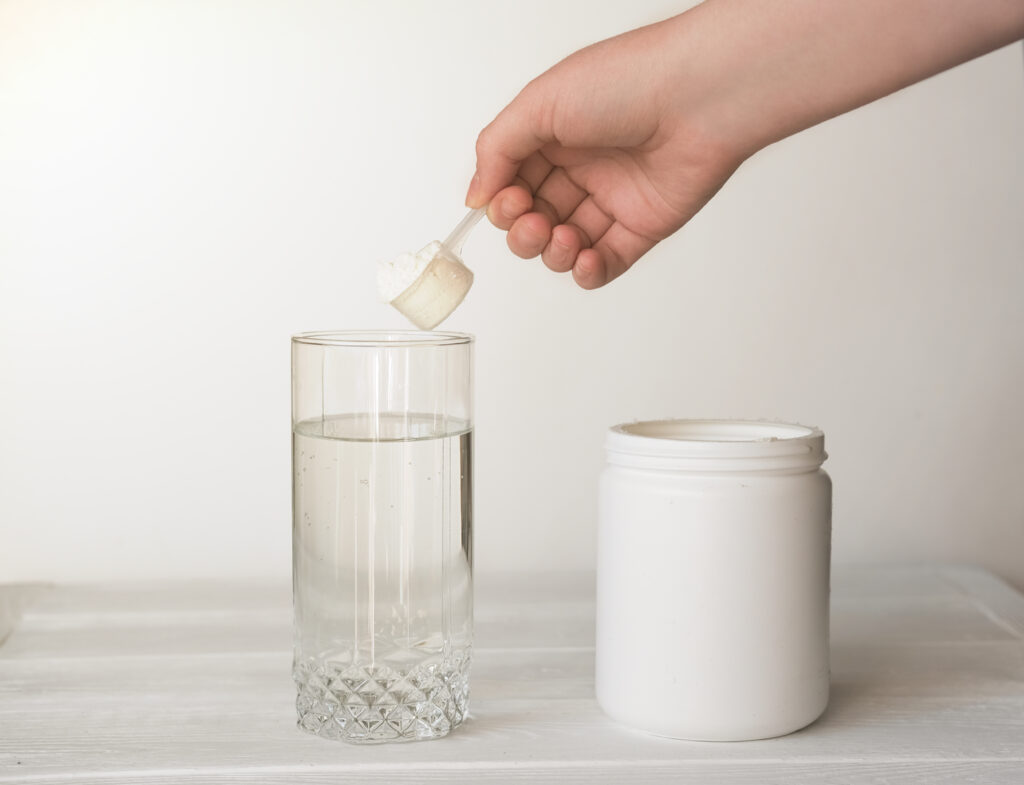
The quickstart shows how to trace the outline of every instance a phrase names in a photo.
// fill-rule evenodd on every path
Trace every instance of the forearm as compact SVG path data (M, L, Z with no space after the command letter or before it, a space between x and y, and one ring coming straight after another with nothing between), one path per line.
M1021 38L1024 34L1024 0L740 0L708 0L700 6L667 22L677 33L678 104L683 121L698 124L698 129L745 156L768 144Z

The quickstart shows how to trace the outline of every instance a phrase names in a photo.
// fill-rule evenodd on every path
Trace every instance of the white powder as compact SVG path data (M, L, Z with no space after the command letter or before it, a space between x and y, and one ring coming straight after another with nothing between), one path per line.
M379 262L377 273L377 285L379 297L383 302L390 303L400 295L419 278L432 259L437 255L441 248L441 242L433 241L415 254L404 253L392 260Z

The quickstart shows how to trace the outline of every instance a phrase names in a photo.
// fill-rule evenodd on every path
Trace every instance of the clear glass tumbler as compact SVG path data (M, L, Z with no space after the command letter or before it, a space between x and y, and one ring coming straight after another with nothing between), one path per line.
M473 337L465 334L409 331L305 333L292 338L294 675L299 728L320 736L356 743L438 738L460 724L466 715L472 639L472 385Z

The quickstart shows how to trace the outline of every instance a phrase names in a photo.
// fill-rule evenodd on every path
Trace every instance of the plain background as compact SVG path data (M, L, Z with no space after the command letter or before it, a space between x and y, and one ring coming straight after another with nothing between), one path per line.
M579 46L682 9L665 0L477 2L26 2L0 4L0 581L287 576L290 565L289 335L309 329L402 327L402 318L374 298L374 262L443 236L461 218L476 134L528 79ZM967 562L983 565L1024 587L1024 73L1020 45L1004 49L772 147L748 162L697 219L608 288L592 293L507 251L502 233L482 224L464 249L477 281L465 305L443 326L477 334L476 557L479 571L592 570L595 551L595 489L606 427L625 420L668 416L773 418L822 426L835 488L835 561Z

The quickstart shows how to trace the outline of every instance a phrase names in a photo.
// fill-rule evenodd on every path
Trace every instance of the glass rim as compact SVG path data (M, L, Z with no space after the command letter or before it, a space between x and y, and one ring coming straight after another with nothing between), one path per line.
M297 333L291 336L292 343L321 346L342 347L379 347L448 346L474 343L475 336L468 333L413 330L329 330Z

